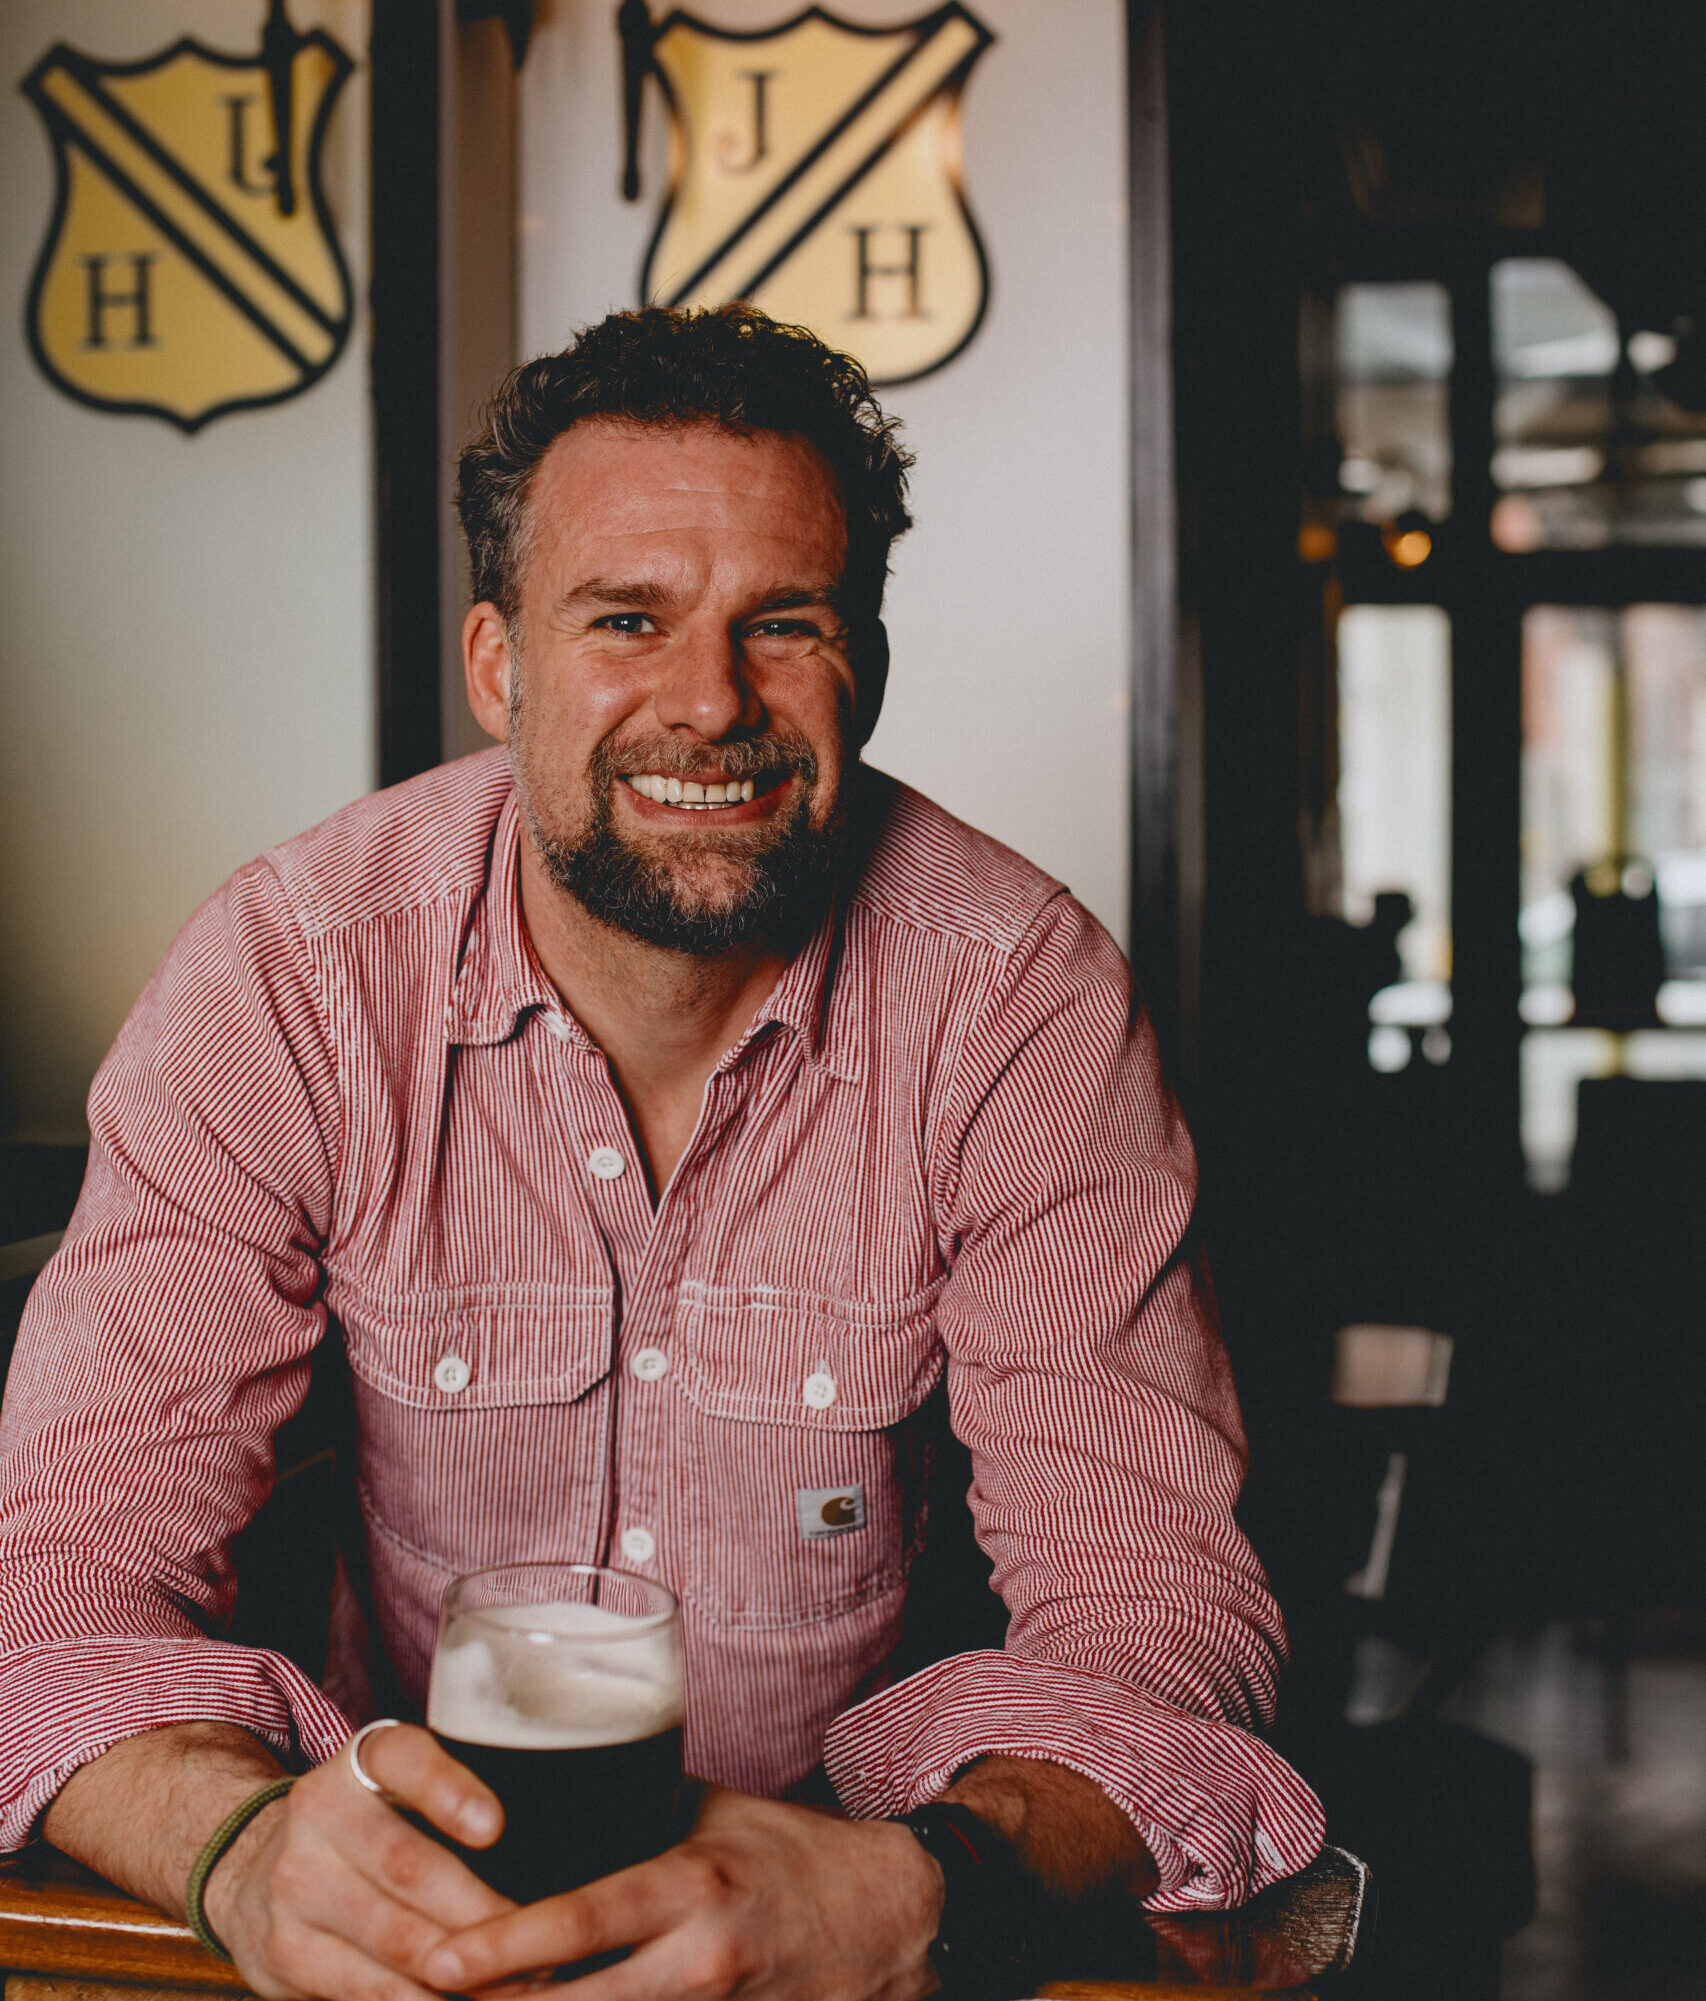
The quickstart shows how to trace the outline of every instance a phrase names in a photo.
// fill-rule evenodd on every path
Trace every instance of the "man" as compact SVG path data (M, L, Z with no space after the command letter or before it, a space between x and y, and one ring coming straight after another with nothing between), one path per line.
M190 920L94 1085L90 1178L66 1244L37 1287L4 1413L3 1839L33 1830L170 1909L221 1820L290 1762L309 1773L251 1820L205 1882L204 1915L257 1992L416 2001L628 1945L633 1956L585 1979L586 2001L732 1992L903 2000L930 1990L946 1875L896 1816L943 1795L1010 1839L1030 1874L1065 1895L1122 1886L1169 1910L1231 1902L1308 1861L1321 1836L1314 1799L1249 1730L1269 1714L1279 1623L1232 1515L1243 1442L1201 1272L1184 1249L1195 1169L1116 949L1056 883L860 763L887 671L880 602L907 464L854 364L751 310L617 315L507 382L460 475L475 587L463 643L473 712L507 746L361 803L243 871ZM453 1573L516 1558L610 1560L670 1584L687 1619L690 1767L710 1783L692 1838L656 1862L517 1913L360 1784L341 1748L357 1718L280 1657L210 1639L232 1602L227 1543L268 1488L272 1431L296 1406L329 1315L341 1327L357 1399L373 1650L418 1715L439 1592ZM1012 1620L1007 1643L895 1681L891 1665L924 1521L922 1408L941 1375L976 1471L972 1506ZM493 1837L496 1802L422 1731L369 1736L364 1761L390 1798L467 1844ZM848 1818L799 1806L821 1762ZM813 1533L821 1495L843 1534Z

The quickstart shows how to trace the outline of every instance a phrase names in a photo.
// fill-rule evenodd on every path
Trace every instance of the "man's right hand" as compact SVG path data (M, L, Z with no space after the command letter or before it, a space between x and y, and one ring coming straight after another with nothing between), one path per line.
M205 1914L252 1990L272 2001L326 1996L328 2001L439 2001L418 1978L427 1955L448 1933L512 1908L510 1902L479 1881L457 1857L359 1785L343 1753L300 1779L289 1794L262 1811L212 1873L204 1893ZM486 1787L445 1753L427 1731L406 1725L371 1736L363 1748L363 1766L394 1800L465 1846L486 1847L502 1829L501 1807Z
M248 1986L270 2001L440 2001L419 1977L427 1955L448 1933L510 1910L511 1903L479 1881L455 1854L361 1787L342 1751L257 1815L213 1870L204 1889L204 1912ZM44 1825L50 1840L135 1893L181 1913L190 1866L226 1812L277 1774L277 1767L256 1739L221 1726L193 1725L152 1732L117 1745L67 1780ZM444 1752L426 1730L406 1725L373 1734L363 1746L362 1765L392 1798L464 1846L487 1847L502 1828L501 1808L486 1786Z

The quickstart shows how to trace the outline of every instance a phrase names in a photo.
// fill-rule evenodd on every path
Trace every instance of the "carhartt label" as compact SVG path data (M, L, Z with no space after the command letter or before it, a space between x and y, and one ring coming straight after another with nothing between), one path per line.
M796 1491L796 1507L801 1538L807 1540L839 1535L863 1528L866 1520L862 1488L858 1483L829 1489L801 1489Z

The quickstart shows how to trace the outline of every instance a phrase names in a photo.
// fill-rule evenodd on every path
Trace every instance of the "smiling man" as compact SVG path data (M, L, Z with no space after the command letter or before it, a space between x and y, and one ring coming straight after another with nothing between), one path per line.
M1062 1899L1123 1890L1167 1911L1229 1904L1309 1861L1321 1837L1316 1802L1254 1733L1271 1713L1279 1620L1233 1518L1243 1436L1204 1278L1188 1244L1195 1165L1117 949L1058 883L861 762L889 665L879 613L891 541L905 528L904 457L854 363L753 311L619 314L509 378L460 471L475 590L463 637L473 711L505 746L363 802L242 871L192 919L132 1016L92 1092L90 1177L67 1241L31 1297L0 1435L0 1839L37 1832L172 1910L197 1870L205 1919L259 1994L415 2001L630 1947L578 1986L587 2001L723 1995L909 2001L964 1964L990 1990L1011 1979L1030 1885ZM454 1574L518 1559L615 1563L671 1586L686 1614L689 1768L707 1783L692 1833L656 1861L517 1911L395 1807L477 1847L497 1832L494 1798L412 1722L366 1740L367 1789L346 1744L379 1688L404 1719L421 1715L439 1593ZM298 1405L327 1330L345 1346L357 1405L366 1589L322 1688L281 1655L227 1644L231 1540L270 1486L272 1433ZM1010 1619L1006 1644L901 1673L897 1654L926 1544L932 1396L941 1383L975 1472L970 1505Z

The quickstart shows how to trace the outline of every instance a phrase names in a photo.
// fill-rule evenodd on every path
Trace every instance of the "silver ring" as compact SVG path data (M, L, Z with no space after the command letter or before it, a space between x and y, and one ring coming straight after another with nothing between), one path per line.
M369 1722L356 1731L346 1745L349 1765L358 1783L370 1793L389 1802L392 1796L363 1768L360 1756L361 1746L368 1737L380 1731L400 1726L400 1718L381 1718Z

